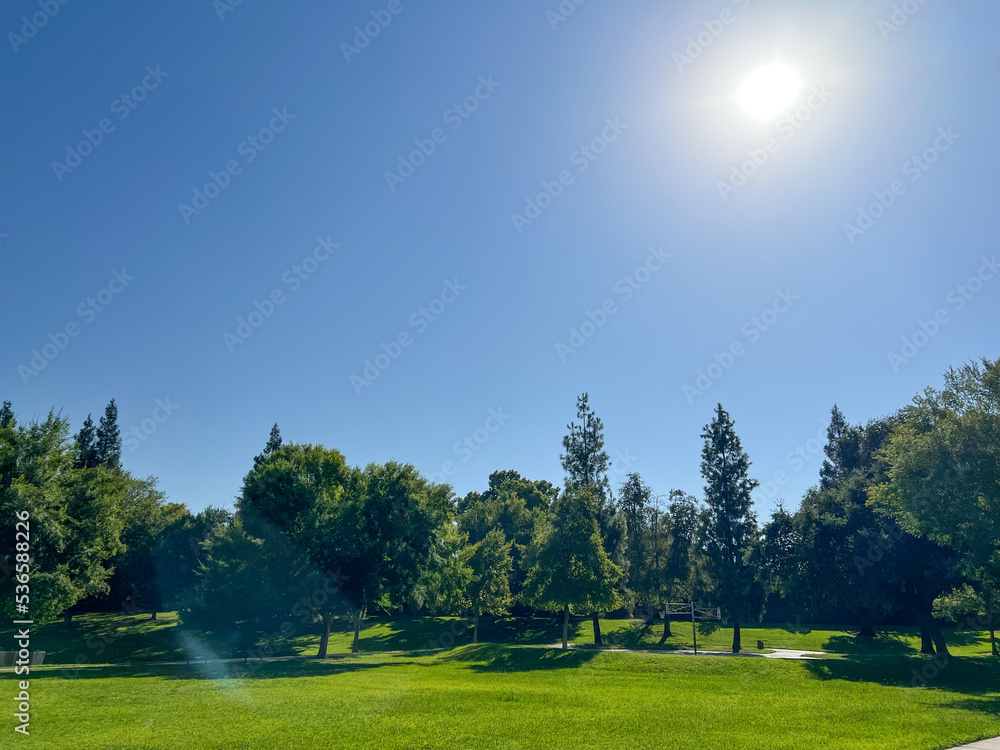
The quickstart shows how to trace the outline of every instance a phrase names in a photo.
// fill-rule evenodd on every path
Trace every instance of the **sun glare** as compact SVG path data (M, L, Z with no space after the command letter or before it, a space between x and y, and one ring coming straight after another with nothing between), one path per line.
M794 70L783 64L773 64L757 70L746 79L739 92L739 102L750 116L763 121L774 119L788 109L795 100L802 83Z

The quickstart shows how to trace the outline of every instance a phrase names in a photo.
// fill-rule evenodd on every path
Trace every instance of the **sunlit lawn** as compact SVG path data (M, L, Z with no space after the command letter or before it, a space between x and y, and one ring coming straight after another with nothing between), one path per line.
M188 667L131 666L78 670L76 679L61 679L56 669L33 674L32 747L55 748L391 748L665 748L802 750L816 748L932 750L1000 733L1000 663L987 659L955 659L929 689L910 687L911 670L925 661L917 656L859 657L808 662L693 657L483 645L424 654L343 656L323 661L312 659L256 663L211 663Z

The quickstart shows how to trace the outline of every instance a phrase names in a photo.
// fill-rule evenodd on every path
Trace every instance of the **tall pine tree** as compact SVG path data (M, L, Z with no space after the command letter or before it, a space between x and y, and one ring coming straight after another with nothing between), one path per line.
M98 465L97 454L97 440L95 426L89 413L81 428L75 437L75 446L74 464L75 468L92 468Z
M283 440L276 422L271 429L267 443L263 451L254 458L254 468L258 467L272 455L281 448Z
M8 400L5 400L0 408L0 428L14 427L16 422L12 409L12 402Z
M713 421L705 427L701 469L706 482L705 496L708 512L703 531L703 549L708 570L715 583L716 598L734 627L732 652L739 653L741 649L741 622L758 619L763 609L763 590L752 567L747 560L747 555L755 542L758 531L756 517L752 509L751 491L760 483L748 477L750 461L743 449L729 414L718 403Z
M113 398L107 406L96 430L96 458L98 463L116 469L120 468L122 441L118 421L118 413L116 404Z
M610 483L607 473L612 463L604 447L603 423L589 405L589 394L585 393L577 398L577 417L579 424L572 422L566 427L570 431L563 438L564 452L561 456L562 465L566 473L567 488L578 490L588 488L597 500L597 517L605 550L615 564L627 573L628 561L626 556L627 542L627 532L624 516L617 513L612 501ZM592 614L595 645L603 646L600 628L599 612L595 610ZM620 580L623 593L626 579L623 575Z

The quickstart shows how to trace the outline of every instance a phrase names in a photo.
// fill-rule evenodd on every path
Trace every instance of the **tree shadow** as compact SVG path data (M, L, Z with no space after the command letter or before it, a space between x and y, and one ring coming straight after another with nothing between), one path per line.
M490 644L478 644L464 647L441 657L436 661L446 663L468 663L471 671L482 673L511 673L543 670L572 669L589 661L602 652L595 649L563 649L536 647L509 647Z
M853 634L831 636L822 645L822 650L843 654L858 655L909 655L919 653L902 635L895 633L880 632L873 638L864 638Z
M880 657L857 655L849 655L844 658L815 660L801 662L816 679L874 683L886 686L941 690L969 696L990 696L989 701L981 698L960 701L967 710L1000 713L1000 660L976 657L953 657L949 659L915 656L894 656Z
M134 664L33 671L31 680L139 678L155 678L171 680L242 680L311 677L319 677L351 673L392 666L411 665L413 661L396 659L391 661L379 662L364 661L351 657L339 659L294 659L279 661L226 661L193 662L189 665L162 665Z

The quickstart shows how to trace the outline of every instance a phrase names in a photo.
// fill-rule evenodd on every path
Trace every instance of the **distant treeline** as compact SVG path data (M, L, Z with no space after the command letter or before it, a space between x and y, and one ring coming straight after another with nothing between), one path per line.
M53 411L44 419L20 424L7 401L0 410L0 524L4 537L2 606L12 615L19 565L29 564L31 613L35 621L95 609L152 612L176 608L187 626L233 635L235 652L252 633L288 638L319 627L324 656L333 618L351 617L356 639L364 617L372 613L470 615L477 637L479 615L554 613L567 622L571 613L592 616L596 643L600 644L599 614L663 616L672 600L719 608L734 630L734 650L740 649L740 626L775 614L790 622L847 621L866 637L882 622L919 624L924 653L946 652L942 622L992 634L1000 620L1000 359L949 369L942 389L930 388L892 415L854 426L833 406L821 472L794 513L780 506L762 526L753 511L751 465L728 413L719 404L704 431L701 470L705 483L700 499L679 489L657 496L636 472L613 489L601 422L583 393L562 442L563 486L526 478L511 470L491 473L487 489L457 498L449 485L430 482L411 465L393 462L354 467L336 449L283 442L277 424L246 474L234 512L212 507L194 515L182 504L168 502L153 478L134 478L121 464L121 439L114 400L95 427L89 416L74 436L66 419ZM30 551L20 553L13 546L16 513L30 513Z

